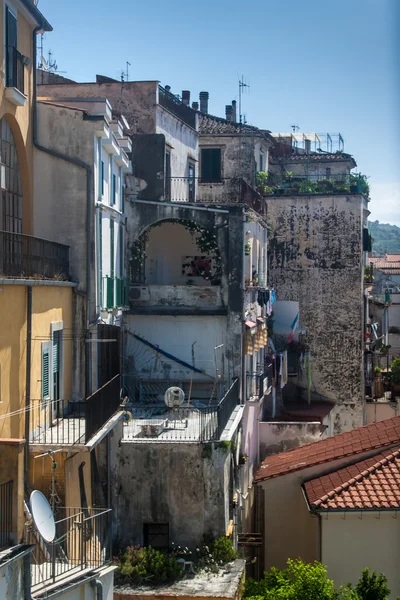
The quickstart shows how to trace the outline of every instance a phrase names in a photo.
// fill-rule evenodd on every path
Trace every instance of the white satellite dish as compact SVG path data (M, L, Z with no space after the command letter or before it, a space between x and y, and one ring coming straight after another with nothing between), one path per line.
M41 68L46 71L50 68L49 67L46 60L42 54L41 59Z
M180 407L183 403L185 399L185 395L182 389L178 387L171 387L166 390L164 398L165 404L170 408L176 408Z
M31 512L36 526L40 534L46 542L51 542L54 540L56 532L54 516L49 503L45 496L39 490L35 490L31 493L30 500Z

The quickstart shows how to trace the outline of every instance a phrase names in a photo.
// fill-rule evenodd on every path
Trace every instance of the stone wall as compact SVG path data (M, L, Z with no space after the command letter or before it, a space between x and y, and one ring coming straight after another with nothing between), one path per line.
M363 296L362 273L362 237L363 197L359 195L337 196L317 196L275 197L268 200L268 212L272 230L269 248L269 283L276 288L280 300L299 301L301 326L307 331L301 340L311 352L312 368L312 391L325 399L333 400L337 405L333 419L333 434L362 425L364 389L363 380ZM307 387L304 374L294 380L304 391Z

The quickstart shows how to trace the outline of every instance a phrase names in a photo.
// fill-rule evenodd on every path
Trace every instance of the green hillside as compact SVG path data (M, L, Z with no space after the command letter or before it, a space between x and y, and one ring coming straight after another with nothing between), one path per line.
M372 250L378 253L385 253L400 254L400 228L395 225L380 223L377 221L370 221L368 225L373 239L374 240Z

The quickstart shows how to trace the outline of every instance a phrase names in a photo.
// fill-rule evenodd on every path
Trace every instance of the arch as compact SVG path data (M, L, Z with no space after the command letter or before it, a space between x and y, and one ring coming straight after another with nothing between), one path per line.
M0 161L5 170L13 171L8 174L5 189L2 181L1 212L0 221L2 229L18 233L32 233L32 194L31 175L28 163L27 149L18 123L13 115L6 113L0 118Z
M212 231L190 220L181 218L165 218L157 221L148 226L131 246L131 281L138 283L184 285L220 285L221 275L221 257L216 234ZM163 231L155 231L162 227ZM169 251L165 252L166 247Z

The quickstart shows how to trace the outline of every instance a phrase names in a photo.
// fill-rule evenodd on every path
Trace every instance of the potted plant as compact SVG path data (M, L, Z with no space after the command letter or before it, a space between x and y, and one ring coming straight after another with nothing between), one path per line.
M392 361L391 366L391 376L392 392L394 395L398 395L400 391L400 358L396 358Z
M355 175L350 175L350 192L353 193L360 193L361 189L360 188L360 177Z

